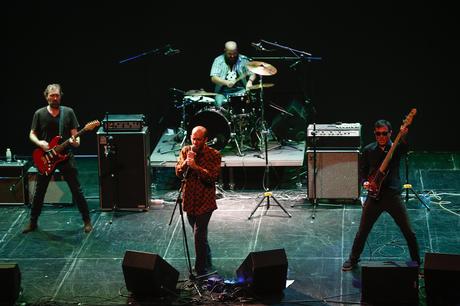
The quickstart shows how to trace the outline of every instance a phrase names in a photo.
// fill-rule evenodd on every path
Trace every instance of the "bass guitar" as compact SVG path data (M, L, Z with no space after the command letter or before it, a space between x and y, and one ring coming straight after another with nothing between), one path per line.
M369 184L368 191L368 196L375 199L378 199L380 194L382 184L384 181L388 173L388 167L391 160L393 156L394 152L400 141L402 137L402 132L400 132L411 124L417 111L414 107L406 117L402 124L399 132L392 145L390 149L387 153L382 163L378 169L374 173L369 176L368 180Z
M44 175L50 175L54 170L58 164L68 158L68 154L61 154L64 150L70 143L70 138L63 142L59 144L59 143L62 138L61 136L56 136L49 142L49 150L44 150L40 148L37 148L33 151L32 156L34 164L39 172ZM99 126L100 126L100 121L95 120L86 124L74 137L76 138L88 131L90 131Z

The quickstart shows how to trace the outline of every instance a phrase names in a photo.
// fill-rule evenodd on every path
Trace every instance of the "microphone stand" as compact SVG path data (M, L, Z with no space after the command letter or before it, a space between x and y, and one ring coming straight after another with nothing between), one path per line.
M106 124L105 128L106 141L107 141L106 145L106 149L104 153L107 159L108 163L108 168L110 169L109 173L114 191L113 196L112 215L109 224L112 224L114 219L116 215L116 212L119 208L118 204L119 198L118 177L116 171L116 164L117 166L116 159L116 148L113 142L113 136L110 135L109 131L110 125L109 118L109 114L110 113L106 112L105 120Z
M417 191L413 189L413 185L409 183L409 170L408 161L410 152L408 152L405 157L405 183L402 188L405 189L405 202L407 203L409 200L409 191L411 191L419 201L419 202L423 204L428 211L430 210L430 209L427 203L422 199Z
M183 176L176 201L175 206L171 215L170 221L168 225L171 226L175 212L177 207L179 207L179 211L180 215L184 242L187 260L187 265L189 273L189 280L192 281L195 288L201 297L201 293L198 287L194 282L197 278L193 275L190 254L187 237L183 211L181 201L183 189L186 183L188 174L189 172L190 166L186 166L188 167L185 172Z
M166 45L160 48L156 48L148 51L143 52L139 54L119 61L118 63L121 64L125 63L138 58L151 54L155 54L163 50L166 50L171 49L171 45L169 44Z

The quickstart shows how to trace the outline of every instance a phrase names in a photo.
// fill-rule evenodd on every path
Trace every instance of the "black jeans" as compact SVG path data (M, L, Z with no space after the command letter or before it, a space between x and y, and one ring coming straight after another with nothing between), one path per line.
M362 253L366 240L373 226L381 214L385 211L389 213L400 229L404 236L408 246L411 259L420 263L419 249L415 234L411 227L405 205L402 203L400 194L396 191L390 190L382 192L379 201L368 197L365 202L358 231L355 237L349 260L357 261Z
M69 159L58 164L57 166L67 183L74 199L82 216L84 222L90 221L88 206L86 199L84 197L83 192L78 177L78 172L76 166L75 159L71 156ZM35 191L32 203L31 214L30 221L36 223L42 211L44 198L52 175L46 176L38 173L37 179L37 183L35 187Z
M187 219L193 230L194 236L195 255L196 255L195 265L195 269L198 274L206 272L206 267L211 265L211 251L207 239L208 225L212 214L212 210L211 212L201 215L196 216L187 214Z

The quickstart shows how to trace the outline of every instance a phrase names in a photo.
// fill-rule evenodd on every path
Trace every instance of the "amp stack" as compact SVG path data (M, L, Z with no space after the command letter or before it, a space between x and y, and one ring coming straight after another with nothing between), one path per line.
M349 200L354 201L358 200L360 195L359 174L359 156L362 144L360 123L333 123L329 124L309 124L307 129L308 193L309 200L317 199Z
M148 210L150 202L150 184L151 180L150 163L150 133L148 127L145 123L145 116L141 114L111 114L105 116L101 126L97 132L100 203L102 210Z

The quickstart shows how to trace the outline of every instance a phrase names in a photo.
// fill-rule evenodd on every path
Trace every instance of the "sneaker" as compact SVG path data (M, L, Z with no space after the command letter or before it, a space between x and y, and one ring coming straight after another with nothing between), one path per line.
M37 228L37 223L35 222L31 222L23 229L22 233L25 234L27 234L28 233L36 230Z
M345 261L342 266L342 271L350 271L356 268L358 262L357 260L353 260L349 259Z
M91 221L85 221L84 224L84 232L87 233L91 232L93 228L92 223L91 225Z

